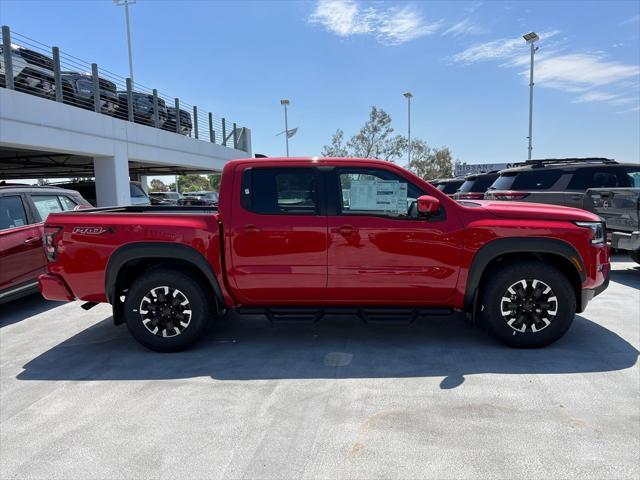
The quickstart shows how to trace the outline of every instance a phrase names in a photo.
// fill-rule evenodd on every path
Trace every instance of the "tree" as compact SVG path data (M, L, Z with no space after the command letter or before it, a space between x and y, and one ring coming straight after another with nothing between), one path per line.
M411 151L411 161L407 168L425 180L452 176L453 166L452 156L448 148L434 149L430 147L421 139L412 140Z
M215 191L219 191L220 187L221 176L220 172L215 174L211 174L207 175L208 180L210 185L210 188Z
M159 179L152 179L150 182L150 191L155 192L167 192L168 190L168 186L163 182Z
M345 157L349 156L348 152L346 148L343 144L343 139L344 133L341 129L337 129L335 134L332 137L330 145L326 145L323 147L322 154L323 157Z
M180 192L182 193L186 192L203 191L209 190L210 188L209 182L207 178L201 175L197 174L191 174L187 175L182 175L178 177L178 183Z
M368 158L377 158L393 162L401 157L403 151L406 147L406 140L400 135L392 136L394 130L391 126L391 117L383 110L373 106L369 115L369 119L357 134L352 137L347 144L347 147L350 152L350 156Z
M392 121L391 117L383 110L373 106L370 111L369 118L363 127L344 145L344 132L339 128L332 137L330 144L323 146L322 156L377 158L393 162L397 161L406 153L409 146L406 138L400 135L393 135L394 130L391 125ZM448 177L452 175L453 165L451 154L448 148L434 149L430 148L425 141L419 138L414 138L411 143L411 162L407 167L426 180L441 177Z

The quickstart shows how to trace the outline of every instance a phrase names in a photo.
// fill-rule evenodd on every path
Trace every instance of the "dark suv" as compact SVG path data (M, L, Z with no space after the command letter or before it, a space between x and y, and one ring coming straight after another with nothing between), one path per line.
M487 190L499 176L499 174L496 170L491 172L470 174L471 175L466 176L464 182L453 196L454 199L459 200L480 200L484 198L484 195Z
M500 175L486 192L485 199L498 200L511 200L569 206L583 209L584 196L587 189L592 188L605 188L628 187L634 186L632 173L640 171L640 164L622 164L610 159L602 158L570 158L568 159L552 159L527 161L516 167L500 171Z
M439 190L446 194L450 197L452 197L465 181L464 178L444 178L442 179L438 179L430 182Z
M49 57L33 50L17 45L11 45L11 58L15 89L24 92L51 99L55 97L55 83L53 75L53 60ZM0 87L6 87L6 73L3 54L3 46L0 44Z
M63 102L69 104L80 107L85 109L94 110L94 100L95 96L94 91L93 76L89 74L68 71L62 72L61 76L63 91ZM101 112L110 115L114 115L118 107L119 102L116 85L111 81L98 77L100 96L100 104Z
M155 126L154 121L154 116L153 95L139 92L132 92L134 120L134 122L150 126ZM117 117L124 119L128 119L128 96L126 91L118 91L119 105L118 103ZM158 109L159 123L158 127L162 128L166 122L168 117L166 103L162 98L158 98Z
M78 208L91 208L90 204L77 192L54 187L43 187L4 183L0 182L0 266L0 303L37 291L37 276L46 271L46 261L43 251L42 239L43 233L43 223L49 213L66 211Z
M167 119L162 127L163 129L181 134L181 135L190 136L192 129L192 118L190 113L186 110L180 109L180 132L177 131L177 122L176 111L175 107L167 107Z

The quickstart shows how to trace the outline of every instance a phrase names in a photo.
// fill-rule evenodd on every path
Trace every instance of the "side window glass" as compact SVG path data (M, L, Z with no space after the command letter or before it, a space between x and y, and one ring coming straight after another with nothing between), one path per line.
M636 187L636 188L640 187L640 167L628 167L624 169L624 175L625 179L622 186L627 187Z
M351 169L339 171L339 178L341 210L342 215L380 215L399 218L412 216L413 207L417 198L424 193L415 186L396 174L385 170L371 169Z
M67 211L69 210L73 210L77 205L77 203L72 200L68 197L66 196L58 196L58 198L62 206L63 210Z
M16 195L17 196L12 196L0 197L0 230L4 230L24 226L28 224L28 221L21 197Z
M32 195L31 197L33 202L40 217L40 221L44 221L50 213L60 212L64 210L63 209L59 201L57 196L53 195Z
M261 214L287 214L298 215L302 214L313 215L318 213L317 184L315 170L308 168L293 169L289 168L258 168L244 172L248 179L243 179L243 205L253 212Z

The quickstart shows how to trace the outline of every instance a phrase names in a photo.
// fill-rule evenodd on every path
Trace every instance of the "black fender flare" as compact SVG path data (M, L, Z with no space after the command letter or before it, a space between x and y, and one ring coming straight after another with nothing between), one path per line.
M105 290L108 302L114 304L116 281L119 273L123 266L130 261L139 259L160 258L168 258L186 261L194 266L206 277L214 292L219 306L224 306L224 301L222 293L214 272L211 266L204 256L197 250L186 245L158 242L136 242L123 245L116 250L109 258L105 273Z
M583 282L586 278L586 271L582 258L576 249L570 244L561 240L543 237L517 237L513 238L496 239L486 244L477 251L473 258L467 279L464 301L465 311L473 311L477 291L483 274L490 262L502 255L512 253L533 253L554 254L566 258L573 266Z

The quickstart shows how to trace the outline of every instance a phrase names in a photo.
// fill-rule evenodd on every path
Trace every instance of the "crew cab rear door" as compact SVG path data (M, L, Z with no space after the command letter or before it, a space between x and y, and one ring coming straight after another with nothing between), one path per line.
M414 305L440 304L453 294L457 282L463 239L463 227L452 212L443 211L429 218L418 216L414 203L417 198L427 192L393 171L387 169L358 167L354 168L335 168L328 188L331 199L332 192L337 204L328 203L329 248L328 253L328 281L327 296L328 302L357 304Z
M230 284L235 287L234 295L240 303L268 305L287 304L316 304L324 300L327 278L327 218L323 205L325 204L320 174L315 167L265 167L244 168L237 180L230 225L225 226L231 237L230 241L232 268L229 273Z

